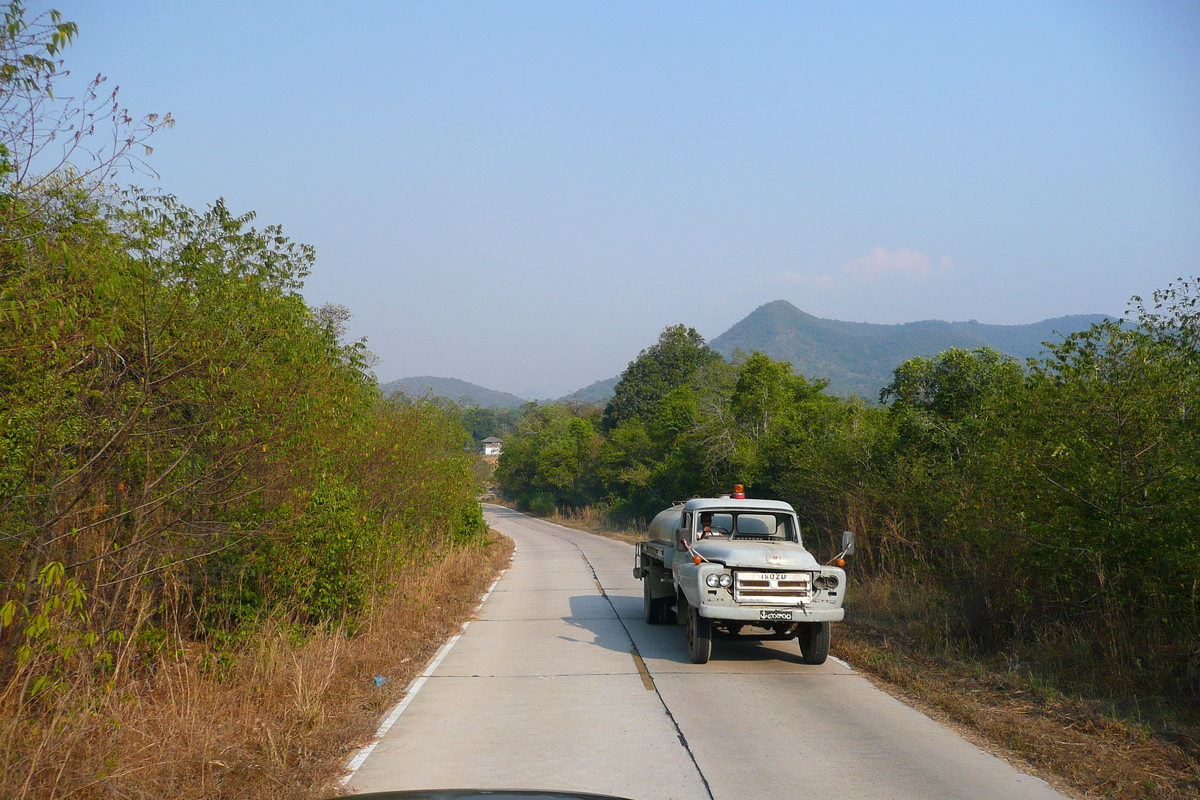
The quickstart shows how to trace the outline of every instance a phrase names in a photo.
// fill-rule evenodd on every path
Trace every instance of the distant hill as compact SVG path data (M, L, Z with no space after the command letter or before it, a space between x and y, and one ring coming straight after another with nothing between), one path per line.
M446 378L430 376L419 376L399 379L382 385L381 389L386 396L399 391L414 397L428 394L449 399L461 406L468 407L472 406L517 408L528 401L512 394L489 389L479 385L454 378Z
M1041 354L1044 341L1060 341L1064 335L1083 330L1107 317L1101 314L1064 316L1024 325L1000 325L932 320L890 325L848 322L815 317L800 310L784 299L762 305L708 344L728 359L739 349L747 354L757 350L775 359L790 362L795 370L805 376L830 380L827 392L837 395L855 394L867 400L876 402L881 388L890 382L894 368L913 356L932 356L951 347L970 349L989 346L1021 360ZM520 408L527 400L454 378L422 376L396 380L381 386L386 395L400 390L412 396L427 394L450 399L461 406ZM553 402L607 404L620 376L597 381Z
M747 354L757 350L775 359L789 361L798 373L831 381L827 391L837 395L857 394L867 400L877 400L880 389L889 382L894 368L913 356L931 356L952 347L968 349L989 346L1022 360L1040 355L1043 341L1060 341L1064 335L1082 330L1107 318L1103 315L1072 315L1024 325L987 325L973 320L966 322L924 321L890 325L848 322L818 318L804 312L782 299L763 305L710 342L710 346L729 359L738 348Z
M559 398L555 403L594 403L600 405L606 404L612 396L620 376L610 378L597 381L577 391Z

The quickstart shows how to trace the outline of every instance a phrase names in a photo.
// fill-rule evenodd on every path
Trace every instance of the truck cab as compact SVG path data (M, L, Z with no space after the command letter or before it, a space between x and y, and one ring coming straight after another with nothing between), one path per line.
M804 546L794 509L785 502L734 497L695 498L660 512L651 523L649 540L637 544L634 576L642 580L646 623L652 624L684 623L687 627L689 654L693 663L706 663L711 656L713 638L797 639L806 664L822 664L828 657L831 623L843 620L846 576L841 566L821 565ZM853 534L846 532L839 561L853 550Z

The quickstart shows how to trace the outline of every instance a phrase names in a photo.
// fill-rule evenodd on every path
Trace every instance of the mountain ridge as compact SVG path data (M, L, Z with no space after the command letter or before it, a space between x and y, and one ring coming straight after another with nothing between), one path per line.
M518 408L528 401L510 393L491 389L459 379L425 375L398 379L381 385L381 390L386 397L400 392L416 398L427 394L448 399L463 407L495 407Z
M872 400L891 379L892 371L904 361L915 356L929 357L952 347L967 349L989 346L1021 360L1041 354L1044 341L1055 341L1110 317L1100 314L1069 315L1021 325L994 325L971 320L963 322L928 320L891 324L864 323L825 319L803 312L784 299L762 305L709 342L710 347L730 359L738 349L745 353L760 351L774 359L790 362L795 370L807 376L828 379L830 394L855 394Z
M763 304L708 343L728 360L737 352L762 352L774 359L789 362L795 371L809 377L829 380L828 393L842 395L854 394L874 402L898 365L915 356L932 356L951 347L970 349L988 346L1020 360L1038 356L1044 349L1043 342L1054 342L1110 317L1103 314L1067 315L1019 325L1003 325L964 321L927 320L889 324L844 321L817 317L782 299ZM447 398L462 406L518 408L529 401L510 393L498 391L455 378L418 376L392 381L381 386L385 394L401 391L413 396L428 394ZM619 379L619 375L593 382L552 402L606 403Z

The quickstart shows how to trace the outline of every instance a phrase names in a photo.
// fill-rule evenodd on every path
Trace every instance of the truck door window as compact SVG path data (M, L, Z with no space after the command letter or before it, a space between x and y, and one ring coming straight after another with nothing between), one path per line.
M794 519L790 516L782 516L778 518L783 536L787 541L800 542L799 528L794 523Z

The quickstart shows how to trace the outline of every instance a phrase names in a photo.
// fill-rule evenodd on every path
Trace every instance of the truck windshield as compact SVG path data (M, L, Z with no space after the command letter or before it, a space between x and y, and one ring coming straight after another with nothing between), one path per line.
M797 541L791 516L787 514L780 514L760 512L730 512L720 511L711 513L711 531L717 536L728 536L733 539L750 540ZM706 515L699 515L701 519Z
M790 517L783 515L756 513L743 513L735 515L733 538L771 540L789 540Z

